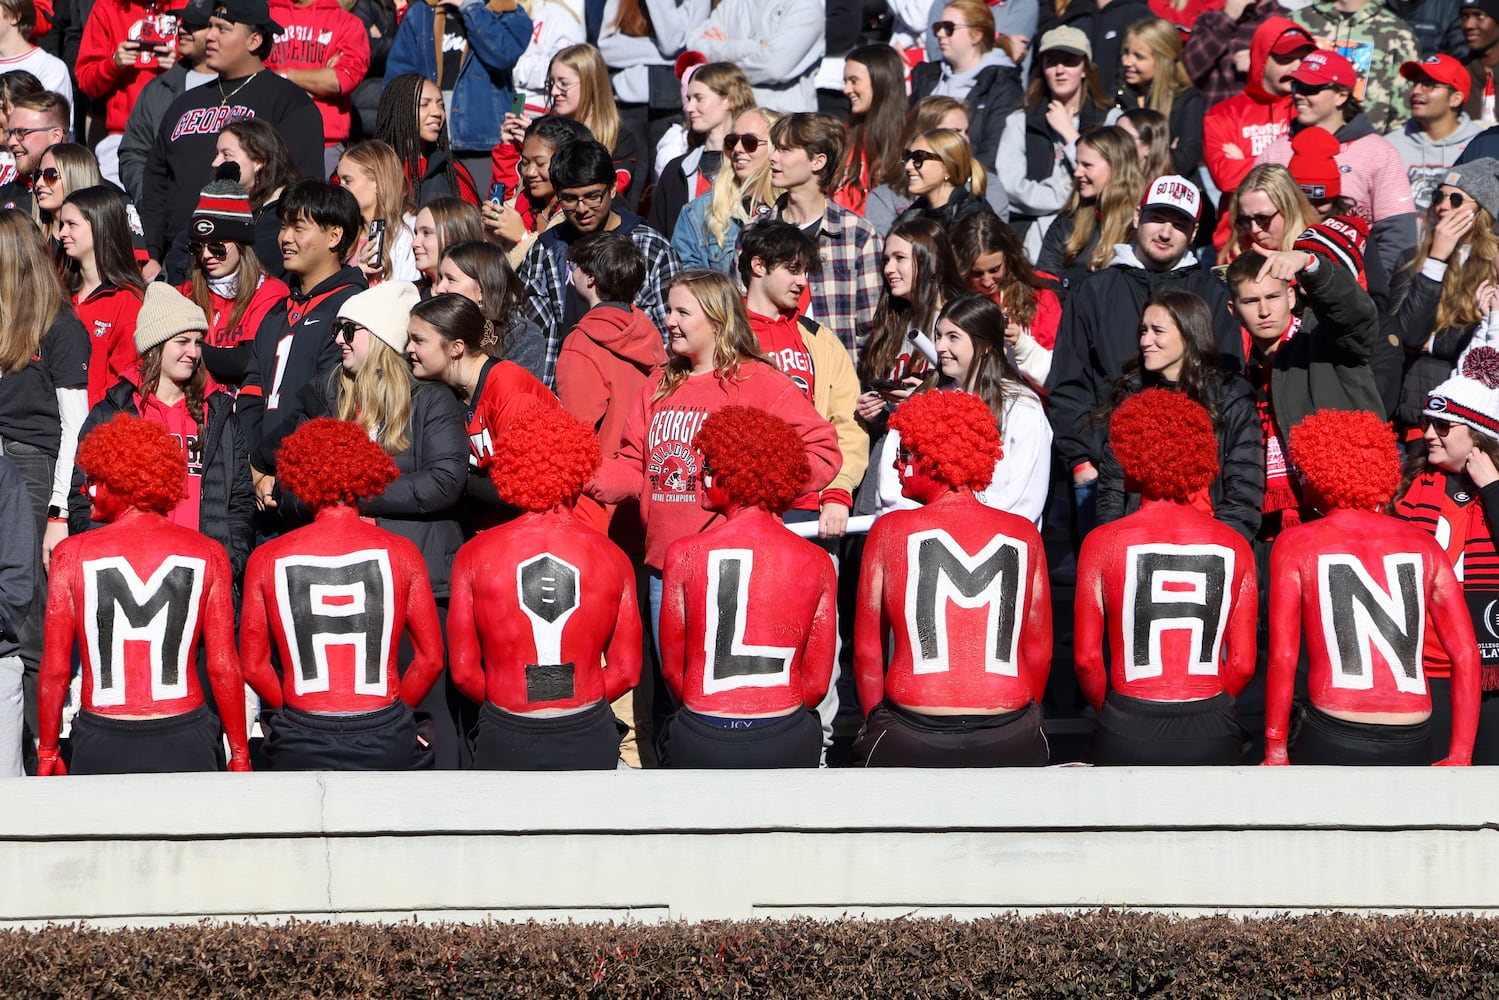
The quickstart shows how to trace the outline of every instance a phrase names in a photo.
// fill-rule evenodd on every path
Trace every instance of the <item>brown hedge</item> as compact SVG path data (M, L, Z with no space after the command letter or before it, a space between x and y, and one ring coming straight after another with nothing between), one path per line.
M472 925L246 924L107 931L68 926L0 932L0 997L51 998L353 998L795 998L1058 998L1089 997L1256 998L1499 997L1499 922L1469 917L1411 915L1372 917L1333 914L1241 920L1224 917L1177 919L1142 913L1100 912L975 920L788 921L605 925L545 923Z

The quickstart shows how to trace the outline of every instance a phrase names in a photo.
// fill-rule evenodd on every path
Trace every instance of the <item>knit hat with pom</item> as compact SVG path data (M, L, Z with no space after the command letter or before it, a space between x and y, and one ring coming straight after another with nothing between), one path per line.
M1462 423L1492 439L1499 439L1499 350L1486 346L1479 346L1468 351L1460 360L1458 372L1440 385L1428 395L1424 412L1427 416Z

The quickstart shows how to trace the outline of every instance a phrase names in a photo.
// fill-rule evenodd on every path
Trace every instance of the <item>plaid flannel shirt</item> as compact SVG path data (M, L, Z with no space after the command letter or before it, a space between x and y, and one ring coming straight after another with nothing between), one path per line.
M1198 16L1181 54L1181 62L1193 82L1203 94L1208 108L1241 92L1245 87L1246 78L1235 69L1234 58L1238 50L1249 51L1255 31L1270 16L1289 17L1289 12L1274 0L1260 0L1247 6L1238 20L1233 22L1222 10L1205 11Z
M571 330L564 328L569 269L567 254L570 241L580 236L570 224L565 222L542 233L527 251L519 269L526 291L526 313L546 335L547 343L542 382L555 391L556 364L563 342ZM666 238L648 226L637 216L616 204L613 210L622 220L618 231L623 231L646 258L646 279L633 303L651 318L659 333L665 330L665 288L672 277L681 270L679 259Z
M877 230L863 218L827 200L819 238L821 273L808 281L810 301L807 316L829 328L849 350L855 363L873 327L874 316L883 286L882 269L883 239ZM776 207L776 217L780 219L788 197L783 195Z

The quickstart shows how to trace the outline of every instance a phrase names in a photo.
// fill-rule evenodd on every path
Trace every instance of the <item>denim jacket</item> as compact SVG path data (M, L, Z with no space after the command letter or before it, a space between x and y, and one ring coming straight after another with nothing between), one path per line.
M711 190L694 199L682 208L670 243L680 259L683 268L704 268L731 275L737 282L738 278L735 268L735 252L743 224L736 219L730 219L722 246L709 231L706 216L712 197ZM758 216L769 215L769 207L761 206Z
M522 8L497 12L479 0L463 0L459 11L465 22L468 46L454 85L451 106L447 109L450 141L453 150L468 151L489 150L500 141L500 128L504 115L509 112L514 93L511 71L531 40L532 21ZM430 4L418 1L410 4L399 28L386 63L385 82L403 73L418 73L436 82L438 66L437 40L434 36L435 10Z

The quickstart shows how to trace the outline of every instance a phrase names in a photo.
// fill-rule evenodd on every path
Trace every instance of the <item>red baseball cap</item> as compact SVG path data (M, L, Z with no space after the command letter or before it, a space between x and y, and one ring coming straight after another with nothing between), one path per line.
M1304 57L1298 69L1288 76L1294 81L1310 85L1321 85L1330 84L1351 90L1357 85L1357 76L1350 61L1345 57L1334 51L1317 49Z
M1400 77L1414 82L1427 78L1439 84L1447 86L1459 94L1465 103L1470 93L1471 77L1463 64L1450 55L1437 54L1420 61L1411 61L1403 63L1400 68Z
M1287 56L1308 49L1316 48L1315 38L1304 29L1298 26L1294 26L1285 30L1272 45L1270 50L1271 54L1279 56Z

